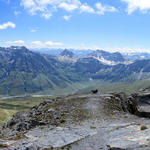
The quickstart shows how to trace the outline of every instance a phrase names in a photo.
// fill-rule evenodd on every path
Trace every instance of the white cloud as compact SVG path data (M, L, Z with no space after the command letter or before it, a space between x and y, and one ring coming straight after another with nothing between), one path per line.
M49 41L45 42L45 45L50 46L62 46L64 44L61 43Z
M49 19L52 15L51 13L43 13L42 15L45 19Z
M91 7L87 5L89 4L84 4L80 6L80 11L82 12L95 13L94 9Z
M150 0L122 0L122 1L127 3L128 5L128 6L127 10L128 14L134 13L133 12L138 9L144 13L146 13L149 9L150 11Z
M36 0L22 0L21 3L22 6L24 6L24 8L29 10L29 12L31 15L35 15L36 13L36 12L40 11L44 11L44 9L46 9L44 5L40 5L40 2L43 0L39 0L39 2L37 1L36 3Z
M18 40L16 41L7 41L6 44L9 45L24 45L25 42L22 40Z
M22 6L32 15L36 15L38 14L43 17L47 19L49 19L53 14L55 12L61 9L62 9L68 12L74 12L75 10L81 13L85 12L87 13L104 14L106 12L112 12L116 11L116 8L108 5L104 5L104 7L101 3L97 3L96 6L96 8L93 8L86 3L81 3L81 1L79 0L21 0L21 6Z
M63 2L64 3L60 3L59 8L62 8L66 10L67 11L72 11L78 8L78 5L74 4L70 4Z
M21 6L22 6L26 9L28 10L31 15L35 15L39 13L39 14L47 19L49 19L52 15L52 13L58 10L58 8L64 9L66 11L72 11L78 8L80 4L80 1L78 0L21 0Z
M44 42L38 41L34 41L31 43L31 47L34 48L49 48L61 46L64 45L62 43L49 41Z
M22 13L19 11L14 11L15 16L17 16Z
M17 26L15 24L11 22L8 22L0 25L0 30L7 29L9 26L11 28L15 28Z
M31 8L35 6L35 4L34 0L22 0L22 4L27 8Z
M107 5L102 5L99 1L97 4L96 2L97 14L103 15L105 12L116 12L117 10L115 7Z
M65 16L62 17L67 21L72 17L70 16L65 15Z
M39 29L39 27L34 27L36 28L29 28L30 32L32 32L33 33L38 31Z
M33 33L37 31L36 29L32 29L33 30L29 31Z

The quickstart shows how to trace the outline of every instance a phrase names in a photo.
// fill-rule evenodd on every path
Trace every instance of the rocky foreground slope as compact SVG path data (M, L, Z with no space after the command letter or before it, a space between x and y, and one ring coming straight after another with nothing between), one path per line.
M1 136L0 144L2 149L31 149L35 150L40 149L59 150L64 149L69 150L97 150L101 149L106 150L128 149L135 150L146 150L150 149L150 112L148 112L149 108L150 98L150 92L149 88L129 96L123 93L95 94L90 93L86 93L78 95L71 95L63 97L59 97L55 99L49 99L43 102L39 105L34 107L28 112L19 112L13 116L12 120L7 123L0 128L0 138Z

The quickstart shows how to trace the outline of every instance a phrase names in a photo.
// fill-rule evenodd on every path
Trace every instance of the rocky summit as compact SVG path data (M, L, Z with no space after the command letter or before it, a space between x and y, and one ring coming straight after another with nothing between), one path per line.
M94 93L87 93L77 94L59 97L52 99L48 99L37 106L33 107L30 111L26 112L19 112L15 114L11 120L7 123L0 127L0 147L4 150L10 150L19 149L24 150L31 149L35 150L39 149L43 150L47 149L52 150L100 150L98 149L107 150L146 150L150 149L150 114L149 110L150 98L150 89L149 88L130 95L126 95L125 93L115 93L101 94L100 92Z

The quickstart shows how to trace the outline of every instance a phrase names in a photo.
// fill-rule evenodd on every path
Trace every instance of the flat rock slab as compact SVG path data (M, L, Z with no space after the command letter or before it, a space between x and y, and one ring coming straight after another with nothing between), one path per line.
M96 128L91 128L91 124L85 124L84 126L76 127L60 127L54 128L46 127L42 129L40 128L36 128L31 130L27 133L24 135L28 138L18 141L14 145L9 147L9 150L19 149L24 150L29 149L34 150L40 148L41 150L46 148L51 149L59 150L63 147L67 149L66 147L70 145L72 145L71 146L70 150L83 150L88 148L91 150L99 150L97 149L107 150L110 148L107 146L128 150L149 150L150 148L150 127L149 123L146 130L141 130L141 125L134 122L132 123L120 123L116 121L117 122L106 123L101 126L99 125L101 124L96 124L92 125Z
M28 139L29 141L33 141L34 144L35 142L38 147L47 148L51 147L56 148L64 147L65 146L80 140L85 138L89 136L93 136L93 135L97 134L96 130L90 129L90 128L85 129L77 128L64 128L58 127L50 131L50 129L49 128L41 129L38 128L30 131L25 135Z
M135 150L140 148L143 149L147 147L150 149L150 134L147 133L150 133L150 127L148 124L147 127L149 129L143 130L141 130L141 125L131 124L123 127L117 127L115 128L113 127L108 135L109 138L108 143L111 147L116 147L124 149L135 149Z

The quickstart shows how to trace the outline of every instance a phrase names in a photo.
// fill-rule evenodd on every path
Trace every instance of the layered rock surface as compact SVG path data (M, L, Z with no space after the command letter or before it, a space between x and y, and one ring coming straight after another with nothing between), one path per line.
M142 150L150 148L150 136L149 132L150 128L150 122L149 118L143 118L146 113L147 117L149 113L146 107L149 107L150 94L147 89L136 93L129 96L123 93L96 94L86 93L78 95L72 95L63 97L59 97L55 99L50 99L41 103L40 105L34 107L28 112L20 112L13 116L12 120L6 124L1 127L0 134L2 139L0 143L3 147L3 149L9 149L5 147L7 146L11 149L55 149L59 150L63 149L82 150L86 149L95 150L104 149L108 150L123 149L136 149ZM141 125L145 125L147 129L141 130Z

